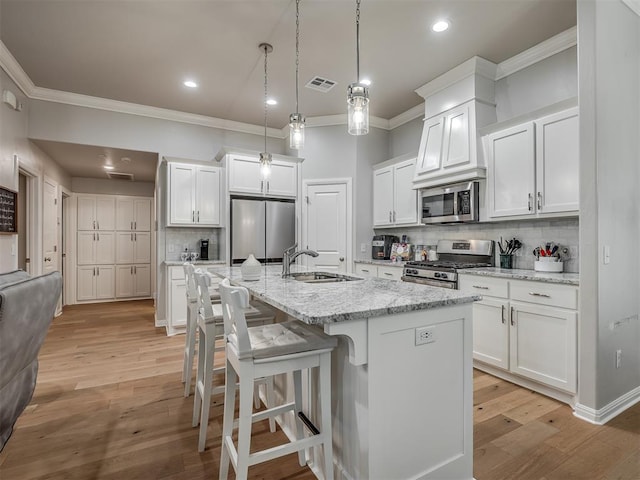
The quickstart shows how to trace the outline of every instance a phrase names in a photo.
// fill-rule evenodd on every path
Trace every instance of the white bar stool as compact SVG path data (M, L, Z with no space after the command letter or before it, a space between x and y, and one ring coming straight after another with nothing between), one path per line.
M222 310L221 304L212 304L210 292L208 275L195 273L194 277L197 287L197 314L196 321L199 339L198 346L198 356L192 427L200 426L198 448L199 453L205 450L211 400L211 396L225 391L225 385L213 386L213 375L224 372L224 367L214 368L216 353L224 351L224 346L216 347L215 342L217 338L222 338L224 332ZM274 312L263 304L257 302L246 307L247 322L254 325L272 324L275 318ZM266 406L273 404L273 378L259 378L254 389L254 399L256 408L260 405L258 384L265 384ZM275 421L271 419L270 424L271 432L275 431Z
M184 397L189 397L191 388L192 376L194 365L195 348L197 325L197 288L195 278L195 269L193 264L184 262L183 266L185 277L187 308L185 343L183 359L183 364L182 381L185 385L184 392ZM216 287L212 286L209 290L212 303L220 303L220 296Z
M331 353L338 340L317 329L297 320L248 328L244 311L249 301L249 293L245 287L231 287L228 279L224 279L219 286L222 304L226 345L226 382L219 480L227 480L230 461L236 473L236 479L246 480L250 466L277 458L297 451L300 465L304 466L307 462L307 448L322 444L324 456L325 479L333 480L333 466L331 420ZM296 440L265 450L250 453L251 431L252 423L283 414L288 411L293 411L296 424ZM254 379L293 372L295 401L276 407L272 404L264 411L253 413L251 401ZM302 393L301 370L319 367L320 417L320 432L313 426L314 435L305 438L303 430L304 423L299 415L302 411ZM235 398L235 384L239 377L239 391L238 446L236 450L232 437L234 426Z

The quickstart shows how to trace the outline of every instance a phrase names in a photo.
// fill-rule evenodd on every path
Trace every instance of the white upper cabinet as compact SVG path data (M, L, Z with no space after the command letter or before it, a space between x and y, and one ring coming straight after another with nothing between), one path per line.
M169 163L169 191L168 226L184 225L209 227L220 225L220 171L219 167L174 163Z
M374 225L378 227L417 224L417 191L413 189L412 181L415 170L416 159L412 158L395 164L387 165L373 170L373 213Z
M146 232L118 232L116 240L116 264L143 263L150 263L150 233Z
M271 172L267 179L263 179L260 169L259 158L253 155L227 154L227 161L228 176L229 180L228 189L230 193L237 193L259 195L264 195L295 198L297 194L297 163L283 160L272 159Z
M113 264L115 256L115 244L113 232L99 232L79 231L77 237L77 265Z
M441 165L442 149L444 125L444 117L439 115L425 121L423 128L422 139L418 156L416 168L416 175L422 175L440 169Z
M151 227L151 198L122 197L118 197L116 201L116 230L123 231L131 230L132 231L150 231Z
M549 217L561 214L577 214L579 209L578 108L573 108L495 132L483 137L488 163L488 217L493 218L534 216L539 217Z
M115 230L115 199L111 196L87 195L78 195L77 200L77 230Z

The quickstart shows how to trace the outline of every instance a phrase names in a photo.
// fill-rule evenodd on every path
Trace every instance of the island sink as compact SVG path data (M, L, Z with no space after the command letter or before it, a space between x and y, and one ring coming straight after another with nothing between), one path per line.
M306 283L323 283L344 282L348 281L361 280L361 278L339 274L326 272L300 272L296 273L290 273L283 278L289 278Z

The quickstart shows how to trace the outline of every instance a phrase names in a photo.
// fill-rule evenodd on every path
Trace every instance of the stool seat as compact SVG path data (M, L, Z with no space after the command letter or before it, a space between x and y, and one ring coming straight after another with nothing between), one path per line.
M249 302L249 294L247 288L231 286L228 279L224 279L219 286L222 303L226 350L226 378L219 480L226 480L230 462L234 469L238 480L246 480L250 466L296 452L301 466L307 465L307 449L316 446L322 446L326 480L333 480L333 465L331 415L331 352L337 344L337 338L326 335L320 328L295 320L275 324L248 327L245 312ZM251 427L253 422L280 416L292 413L295 424L295 438L288 443L251 453ZM255 378L292 373L294 388L294 401L276 407L270 400L266 410L253 413L251 400ZM318 389L319 395L318 413L319 429L309 421L303 411L302 370L318 368ZM235 383L239 380L239 395L237 448L233 440L236 393ZM305 437L304 427L308 425L312 435Z

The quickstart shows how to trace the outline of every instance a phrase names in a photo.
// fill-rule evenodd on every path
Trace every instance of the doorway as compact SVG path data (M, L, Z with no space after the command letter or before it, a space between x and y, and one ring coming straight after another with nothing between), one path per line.
M303 247L318 252L318 257L305 257L308 266L330 271L346 272L351 271L352 229L352 201L351 178L346 179L308 180L303 181L303 229L302 233Z
M36 260L39 256L37 252L38 244L37 245L38 231L37 225L38 219L37 213L38 197L38 182L39 178L34 174L16 164L18 175L18 234L17 238L18 262L17 267L31 275L35 275L39 274Z

